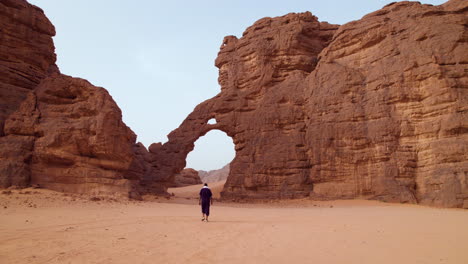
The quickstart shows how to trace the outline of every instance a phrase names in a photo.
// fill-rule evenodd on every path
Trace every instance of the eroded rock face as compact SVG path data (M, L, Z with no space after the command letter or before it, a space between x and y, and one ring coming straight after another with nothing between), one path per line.
M362 196L392 201L428 204L460 208L468 197L468 116L468 76L467 13L468 3L464 1L450 1L444 5L435 7L414 2L394 3L357 21L341 26L330 45L321 52L318 66L305 80L305 91L307 119L306 143L311 165L310 178L314 185L312 195L331 199L350 198Z
M468 207L468 119L467 115L468 97L468 36L466 32L468 3L462 0L451 0L440 7L408 2L395 3L341 27L320 22L310 13L290 14L281 17L261 19L246 30L241 38L230 36L225 38L215 63L219 70L221 93L197 106L180 127L168 135L169 142L153 144L147 149L141 144L135 144L135 134L122 122L120 110L105 89L93 86L86 81L60 74L56 66L52 37L56 32L41 10L22 0L3 0L0 6L0 187L38 185L57 190L93 194L109 193L134 194L140 192L162 193L176 181L175 175L185 167L185 159L197 139L213 129L220 129L233 139L236 152L222 196L226 198L281 198L310 197L317 199L365 198L453 207ZM207 124L211 118L216 118L216 124Z
M234 139L236 153L222 196L226 198L289 198L310 196L315 199L365 198L455 207L463 207L468 199L467 119L468 55L466 27L467 1L453 0L441 6L432 6L409 2L391 4L378 11L340 27L319 22L309 13L287 15L282 17L261 19L247 29L242 38L226 37L216 60L222 90L217 96L198 105L182 124L170 134L168 143L151 145L150 153L156 157L151 164L159 168L156 174L161 179L168 179L185 166L185 157L193 148L193 142L214 128L221 130ZM218 123L211 125L206 123L213 117Z
M92 85L84 80L59 74L53 74L43 80L35 90L30 93L19 109L8 118L5 123L5 132L6 136L2 138L7 142L17 142L10 139L16 139L29 149L22 154L29 156L24 160L24 166L30 169L30 183L39 185L46 188L68 192L89 193L128 193L135 185L133 181L139 180L139 176L142 172L142 168L134 165L136 157L132 149L136 136L121 120L121 112L106 90Z
M23 187L33 184L59 191L96 194L117 194L126 195L137 190L137 184L146 172L146 162L137 150L139 145L135 145L136 136L122 121L121 111L105 89L93 86L85 80L60 74L55 64L55 55L52 37L55 33L54 28L40 9L21 0L0 1L0 20L1 26L0 59L0 121L1 125L0 144L0 187L18 186Z
M173 183L172 187L180 187L192 185L202 184L198 171L195 170L191 168L185 168L185 169L180 172L180 173L175 175L174 185Z
M168 135L169 140L165 145L154 144L148 149L155 157L153 165L159 168L155 176L156 180L163 179L170 180L171 175L185 167L185 159L188 153L193 150L195 141L212 129L219 129L232 138L236 148L236 157L231 163L230 174L223 193L224 197L235 196L243 196L264 198L299 197L308 196L312 188L312 184L308 177L309 165L305 145L305 122L303 88L301 84L306 77L316 66L318 54L330 41L338 26L319 22L311 13L291 14L277 18L265 18L258 21L246 30L242 39L231 36L225 38L215 64L220 70L219 82L223 91L214 98L204 102L196 107L179 128ZM212 118L216 118L216 124L206 123Z
M20 108L21 104L37 86L49 73L58 72L55 62L56 58L52 38L55 34L55 28L45 16L42 10L24 1L5 0L0 2L0 187L17 186L28 186L30 179L30 172L29 163L31 159L31 153L34 143L34 137L30 136L12 135L5 137L4 125L7 118ZM28 109L28 106L24 106L22 111L30 111L30 115L35 116L34 107Z
M56 58L52 38L55 34L55 28L45 16L41 9L29 4L25 1L13 0L5 0L0 2L0 110L0 137L4 134L3 128L5 119L12 113L17 110L22 101L26 98L29 91L34 89L50 72L59 72L55 64Z

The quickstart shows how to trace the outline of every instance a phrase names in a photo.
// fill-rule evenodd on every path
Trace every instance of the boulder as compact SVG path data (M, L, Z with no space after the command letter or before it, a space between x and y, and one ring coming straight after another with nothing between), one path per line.
M175 175L175 177L174 184L170 187L181 187L185 186L202 184L198 171L195 170L191 168L185 168L185 169L180 172L180 173Z

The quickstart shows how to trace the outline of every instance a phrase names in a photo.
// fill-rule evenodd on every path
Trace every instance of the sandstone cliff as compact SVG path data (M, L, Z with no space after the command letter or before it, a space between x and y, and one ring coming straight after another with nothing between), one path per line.
M217 96L198 105L182 124L168 136L169 140L165 145L155 144L150 147L150 154L160 158L153 160L153 166L157 166L159 177L168 179L176 172L184 168L186 155L193 149L195 141L212 129L222 130L234 140L236 152L222 196L226 198L279 198L310 197L317 199L363 198L454 207L468 207L467 93L468 71L467 1L453 0L441 6L422 5L416 2L393 3L358 20L340 27L320 22L309 13L291 14L282 17L261 19L246 30L240 39L230 35L224 39L216 63L221 91ZM210 118L216 118L217 124L206 123Z
M152 144L147 150L142 144L135 144L136 135L122 122L120 110L105 89L94 86L84 80L62 75L56 66L53 42L54 28L40 9L22 0L1 0L0 9L0 187L38 185L57 190L87 193L114 193L125 194L139 192L164 193L185 166L185 159L197 139L213 129L220 129L233 139L236 152L222 196L226 198L285 198L308 197L322 199L364 198L452 207L468 207L468 127L467 106L468 68L467 1L453 0L439 6L423 5L416 2L393 3L356 21L340 26L321 22L309 12L261 19L246 30L241 38L229 36L224 39L215 64L219 69L220 94L198 105L180 126L168 135L169 142ZM207 124L214 117L216 124Z
M219 81L222 90L216 97L200 104L195 109L179 127L168 135L169 140L165 145L153 144L148 149L156 157L152 165L160 168L155 175L169 179L170 175L185 168L185 157L194 147L194 142L212 129L220 129L232 138L235 145L236 155L231 164L229 177L225 186L224 197L229 195L265 198L297 197L308 196L311 189L311 183L308 177L309 168L305 145L304 101L302 83L306 76L315 68L320 51L329 44L338 26L319 22L311 13L291 14L277 18L265 18L260 20L246 30L242 39L231 36L225 38L215 64L220 70ZM213 118L217 120L216 124L206 123Z
M42 10L21 0L2 0L0 4L0 40L0 111L0 187L18 186L22 187L33 184L60 191L101 194L127 194L135 190L136 186L145 170L142 162L133 151L136 135L122 122L121 111L106 90L92 85L84 80L60 74L55 64L55 56L52 37L55 33L54 28L45 16Z
M0 3L0 107L0 137L4 134L3 128L5 119L18 108L21 102L26 98L28 93L36 87L49 73L58 71L55 62L56 58L52 38L55 34L55 28L45 16L42 10L34 6L30 5L25 1L3 0Z
M329 46L322 50L316 70L305 79L305 90L307 121L306 143L311 167L309 176L314 185L312 195L329 199L357 197L361 196L391 201L418 203L454 207L468 206L468 116L468 89L467 2L455 0L441 6L422 5L415 2L393 3L354 22L341 26Z
M21 104L46 76L51 72L58 72L55 62L56 60L52 38L55 34L55 28L45 16L42 10L23 1L0 1L0 8L0 82L0 180L0 187L7 187L11 185L20 186L28 186L30 177L30 169L28 164L32 158L30 152L33 147L34 139L30 136L20 137L12 135L6 138L4 128L6 119L19 108ZM30 110L32 116L34 108Z

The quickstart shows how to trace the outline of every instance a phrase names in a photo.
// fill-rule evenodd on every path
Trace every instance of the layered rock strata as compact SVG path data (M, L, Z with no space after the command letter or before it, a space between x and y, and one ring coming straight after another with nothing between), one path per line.
M312 189L312 183L308 176L310 167L308 160L305 138L306 134L303 89L303 81L314 69L318 61L318 55L330 42L338 26L318 21L316 17L308 12L300 14L289 14L282 17L261 19L245 31L241 39L231 36L225 38L215 63L219 70L219 81L222 91L214 98L206 101L197 106L180 127L169 134L167 143L150 145L149 150L155 157L153 165L159 168L155 176L167 178L185 167L185 159L188 153L193 150L195 141L212 129L219 129L232 138L235 146L236 155L230 166L230 173L223 193L223 197L280 198L307 197ZM209 120L215 118L216 124L208 124Z
M127 194L136 190L139 180L145 171L144 163L134 151L136 136L122 121L121 111L106 90L92 85L86 81L61 74L55 64L55 56L52 37L55 33L54 28L40 9L21 0L0 1L0 40L0 106L0 187L37 185L58 191L99 194Z
M223 198L289 198L310 196L315 199L365 198L453 207L468 207L467 93L468 69L467 2L459 0L453 0L439 6L423 5L416 2L393 3L358 20L339 27L321 22L309 13L291 14L282 17L261 19L246 30L240 39L233 36L225 37L216 61L221 91L217 96L198 105L182 124L170 134L168 143L150 146L150 152L159 157L152 163L160 168L160 177L169 176L185 167L185 157L193 148L193 142L214 128L221 130L234 139L236 156L231 164L231 170L222 194ZM217 119L216 125L206 123L213 118Z
M46 76L51 72L58 72L55 62L56 58L52 38L55 34L55 29L40 9L29 4L25 1L10 1L0 1L0 112L0 187L17 186L28 186L30 178L30 169L28 164L31 159L30 151L33 147L34 137L20 137L12 135L6 138L4 128L6 119L13 113L18 110L21 104Z
M312 195L329 199L367 197L391 201L417 203L451 207L461 207L468 202L468 67L467 2L454 0L440 6L422 5L416 2L393 3L354 22L341 26L329 46L321 52L316 70L305 79L306 142L311 167L309 175L313 185Z
M52 38L55 34L55 28L45 16L42 10L34 6L30 5L25 1L4 0L0 2L0 111L0 136L4 135L3 129L5 120L8 116L18 109L20 104L26 98L28 93L32 90L51 72L58 72L55 62L56 58Z
M138 192L163 193L173 184L184 167L187 154L193 150L195 141L212 129L222 130L234 140L236 152L222 196L226 198L258 198L262 199L308 197L315 199L333 199L364 198L452 207L468 207L468 126L467 107L468 67L467 2L460 0L452 0L440 6L423 5L416 2L393 3L356 21L340 26L320 22L310 13L290 14L275 18L263 18L247 29L241 38L231 36L225 37L215 63L218 68L221 91L217 96L198 105L181 126L168 135L169 142L153 144L147 149L141 144L135 144L136 135L122 122L120 110L105 89L93 86L84 80L62 75L56 66L52 39L55 29L40 9L22 0L2 0L0 7L0 187L38 185L57 190L98 194L105 193L134 194ZM207 123L215 118L216 124Z

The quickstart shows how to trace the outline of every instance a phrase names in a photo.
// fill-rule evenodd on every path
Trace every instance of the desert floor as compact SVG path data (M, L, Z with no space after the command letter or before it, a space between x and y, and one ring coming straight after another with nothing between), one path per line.
M145 197L145 201L117 201L111 198L99 199L81 196L63 194L45 190L32 189L0 191L0 263L231 263L462 263L468 263L468 210L456 209L445 209L354 200L350 201L317 202L306 200L253 204L215 203L211 208L212 214L208 223L202 222L196 196L200 186L170 189L176 196L169 198ZM222 187L221 183L211 186L217 195Z

